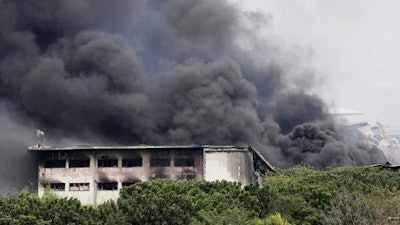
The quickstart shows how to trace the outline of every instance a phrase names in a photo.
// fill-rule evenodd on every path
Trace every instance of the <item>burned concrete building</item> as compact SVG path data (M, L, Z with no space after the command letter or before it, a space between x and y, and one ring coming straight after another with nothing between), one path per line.
M38 155L38 195L43 196L47 187L61 197L75 197L85 204L99 204L111 199L118 199L120 188L142 181L146 181L158 178L165 178L173 180L188 180L197 179L209 181L222 180L239 182L243 185L247 185L256 180L264 173L275 170L263 157L254 147L223 146L95 146L59 147L50 147L38 145L27 149Z

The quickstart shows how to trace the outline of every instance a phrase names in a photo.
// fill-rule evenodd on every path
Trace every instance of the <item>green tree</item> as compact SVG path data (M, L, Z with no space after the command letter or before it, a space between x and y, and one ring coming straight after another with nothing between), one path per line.
M360 194L365 199L371 198L378 193L383 196L391 197L398 194L400 186L400 175L396 173L369 167L345 168L337 168L326 171L319 171L309 167L301 166L297 166L286 170L281 170L271 176L265 177L263 182L264 194L268 196L268 202L263 203L266 212L278 212L288 218L292 218L291 222L298 224L321 224L332 209L332 201L337 198L340 193L347 192L355 192ZM382 207L386 207L383 203Z
M225 224L232 224L234 219L247 220L254 219L257 215L258 203L257 198L251 196L249 192L241 188L241 184L237 183L222 181L211 182L201 181L182 181L160 180L154 180L149 182L144 182L138 183L122 190L118 203L119 208L123 212L129 223L134 224L188 224L192 223L199 224L218 224L216 221L212 222L212 218L219 221L228 221L232 219L231 223L222 223ZM240 214L240 218L236 217Z
M280 213L276 213L272 215L271 215L266 218L262 220L261 219L257 219L255 222L255 225L291 225L288 221L283 218Z
M34 221L38 224L80 224L88 225L91 224L102 224L95 210L92 206L82 206L78 199L74 199L60 198L50 193L45 194L45 196L41 198L35 194L31 194L25 190L17 195L10 195L0 198L0 218L5 219L1 222L5 224L19 224L23 223L28 224L35 224Z
M357 192L339 192L332 200L326 217L324 218L323 223L328 225L353 224L361 225L376 224L390 224L389 218L398 216L400 212L400 198L398 197L400 193L389 193L382 189L382 191L378 191L367 195Z

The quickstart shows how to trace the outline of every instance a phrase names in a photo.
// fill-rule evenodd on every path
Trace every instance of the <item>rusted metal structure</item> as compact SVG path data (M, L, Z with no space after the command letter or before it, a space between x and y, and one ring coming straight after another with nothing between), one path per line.
M121 188L139 181L146 181L158 178L165 178L175 180L187 180L198 179L210 181L219 180L235 181L247 185L256 180L262 175L269 171L274 171L273 167L267 162L259 152L252 147L224 146L151 146L144 145L136 146L87 146L65 147L52 147L37 145L27 149L38 154L38 194L42 197L47 187L61 197L75 197L85 204L97 204L112 199L117 199Z

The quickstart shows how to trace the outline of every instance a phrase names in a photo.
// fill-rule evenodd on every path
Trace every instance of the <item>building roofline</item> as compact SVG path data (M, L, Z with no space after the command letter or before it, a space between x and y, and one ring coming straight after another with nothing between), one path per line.
M203 145L162 145L158 146L148 145L143 145L121 146L117 146L119 145L114 146L110 145L104 146L96 146L84 145L65 147L58 147L39 145L39 144L34 146L28 147L27 151L64 151L87 150L141 150L172 149L203 149L212 148L213 150L217 149L223 151L230 149L245 149L248 147L240 146L223 146Z
M57 147L47 146L38 144L27 148L28 151L36 152L51 151L69 151L90 150L94 151L95 150L150 150L173 149L201 149L207 152L225 152L244 151L248 151L255 155L264 163L268 170L275 172L275 168L264 158L260 152L250 145L246 146L222 145L162 145L158 146L150 145L143 145L121 146L117 146L119 145L114 146L110 145L104 146L95 146L85 145L65 147Z
M275 167L266 160L258 150L253 147L254 146L249 145L248 147L250 152L251 151L259 157L266 165L270 171L276 172Z

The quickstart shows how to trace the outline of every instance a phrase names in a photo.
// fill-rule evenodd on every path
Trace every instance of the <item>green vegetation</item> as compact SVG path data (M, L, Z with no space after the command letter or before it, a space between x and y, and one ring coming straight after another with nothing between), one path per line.
M320 171L301 166L297 166L287 170L280 171L272 177L268 177L264 179L264 187L265 191L269 197L269 201L265 207L266 212L279 212L291 222L297 224L389 224L388 217L395 217L400 215L400 204L399 200L400 188L400 174L374 168L367 168L363 167L355 168L338 168L327 171Z
M15 225L84 224L125 224L156 225L181 224L204 225L218 224L263 225L320 224L396 224L400 221L390 221L390 217L396 217L400 215L400 174L386 171L375 168L338 168L327 171L319 171L305 166L297 166L265 177L261 186L256 184L243 188L237 183L222 181L213 182L197 181L179 181L159 180L137 183L122 190L119 199L96 206L83 205L76 199L59 198L49 192L42 198L24 191L17 195L0 196L0 224Z

